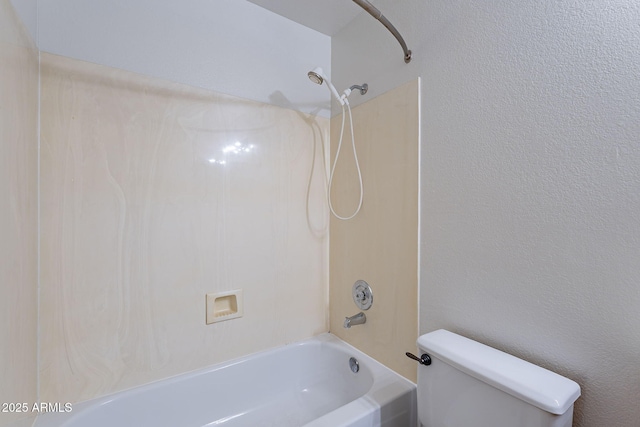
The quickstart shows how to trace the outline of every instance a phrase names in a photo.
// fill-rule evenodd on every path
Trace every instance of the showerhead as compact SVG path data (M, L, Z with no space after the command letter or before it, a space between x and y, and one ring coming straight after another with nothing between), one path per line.
M309 79L313 82L317 84L322 85L324 78L315 71L309 71L308 74Z
M340 96L335 88L327 78L324 74L322 68L317 67L313 70L308 72L308 76L311 81L317 84L321 85L326 82L328 88L338 101L340 104L344 106L345 102Z

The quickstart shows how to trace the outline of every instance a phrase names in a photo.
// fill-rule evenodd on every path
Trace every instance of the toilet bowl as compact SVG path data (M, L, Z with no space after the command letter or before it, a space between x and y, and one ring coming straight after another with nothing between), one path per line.
M423 359L431 364L420 364L418 368L417 398L418 402L418 417L422 427L572 427L573 406L580 393L580 386L573 381L548 370L493 348L445 330L438 330L419 337L417 344L421 355L429 355Z

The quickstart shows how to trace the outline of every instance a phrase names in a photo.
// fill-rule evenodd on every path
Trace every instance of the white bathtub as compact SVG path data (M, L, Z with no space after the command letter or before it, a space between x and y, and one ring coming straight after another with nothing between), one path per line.
M146 385L105 397L74 405L71 413L50 413L39 416L34 427L197 427L212 426L235 427L301 427L414 427L416 423L416 385L330 334L324 334L301 342L258 353L218 365ZM349 361L354 356L359 364L359 373L351 372Z

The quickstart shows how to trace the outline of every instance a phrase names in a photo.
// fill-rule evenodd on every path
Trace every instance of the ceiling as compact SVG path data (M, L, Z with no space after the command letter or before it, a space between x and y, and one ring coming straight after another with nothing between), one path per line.
M363 10L351 0L247 0L284 17L327 35L332 36L341 30Z

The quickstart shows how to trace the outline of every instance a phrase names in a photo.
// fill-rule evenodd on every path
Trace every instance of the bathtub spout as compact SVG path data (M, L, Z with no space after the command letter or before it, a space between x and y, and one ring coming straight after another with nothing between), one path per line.
M351 326L363 324L366 322L366 318L365 313L361 312L351 317L346 317L344 323L344 328L350 328Z

